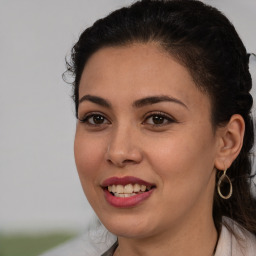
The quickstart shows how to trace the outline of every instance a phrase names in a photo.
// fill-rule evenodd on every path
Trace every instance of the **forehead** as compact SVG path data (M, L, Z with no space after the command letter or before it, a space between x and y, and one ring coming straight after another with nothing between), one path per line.
M202 102L203 97L209 106L209 98L200 91L194 82L188 70L173 57L159 46L155 43L149 43L147 44L135 44L119 47L112 47L102 48L91 56L86 65L83 72L80 83L79 94L80 98L85 94L97 94L107 96L115 95L121 98L126 99L130 97L139 98L157 94L168 94L169 96L178 97L189 104L193 104L198 100Z

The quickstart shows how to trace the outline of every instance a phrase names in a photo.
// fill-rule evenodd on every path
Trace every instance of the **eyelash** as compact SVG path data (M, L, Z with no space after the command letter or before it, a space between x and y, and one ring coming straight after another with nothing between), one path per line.
M167 125L173 123L177 122L174 118L162 112L152 112L145 115L144 119L143 124L147 122L146 121L150 119L150 118L157 117L163 118L163 119L165 123L161 124L148 124L154 127L159 127Z
M81 123L85 123L90 126L93 126L98 127L104 124L105 124L107 123L97 124L93 124L89 122L89 119L94 117L98 117L97 116L105 119L103 120L105 121L109 119L107 118L102 114L100 113L95 112L97 113L90 113L86 115L81 119L78 118L78 119ZM110 123L109 120L108 123Z
M101 113L97 113L97 112L95 113L90 113L86 115L81 119L78 118L79 121L88 125L89 126L95 127L99 127L106 124L110 124L111 123L106 116ZM162 112L149 112L151 113L147 113L143 118L145 120L141 123L143 124L147 124L147 121L151 118L156 117L157 117L165 122L161 124L153 124L155 123L149 124L148 122L148 126L149 125L153 127L159 127L167 125L173 123L177 123L177 121L172 117ZM90 123L89 119L97 117L103 118L100 120L103 120L103 123L97 124L94 122L95 123Z

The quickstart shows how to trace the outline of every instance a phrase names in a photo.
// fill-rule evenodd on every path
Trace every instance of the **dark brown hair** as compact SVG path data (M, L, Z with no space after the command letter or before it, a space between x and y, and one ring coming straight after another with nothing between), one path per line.
M249 56L235 29L228 19L218 10L199 1L185 0L141 0L128 7L117 10L105 18L99 20L83 32L72 50L71 59L67 64L67 68L74 76L73 88L74 92L73 96L76 108L76 115L78 110L79 84L84 67L90 56L102 47L128 45L135 42L145 43L152 42L157 42L165 51L173 56L189 70L197 86L210 97L212 104L212 120L213 128L223 125L229 121L232 115L240 114L245 122L245 132L243 145L240 153L227 172L233 184L233 196L227 200L220 198L216 191L214 195L213 216L217 229L220 229L222 216L227 216L240 223L243 227L256 234L256 202L251 190L252 174L251 151L254 141L254 133L251 115L251 109L253 101L250 91L252 86L248 65Z

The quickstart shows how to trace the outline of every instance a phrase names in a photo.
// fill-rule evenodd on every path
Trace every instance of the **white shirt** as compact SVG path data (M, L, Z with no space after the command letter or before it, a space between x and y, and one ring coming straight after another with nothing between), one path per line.
M226 217L224 218L223 219L223 223L225 223L235 231L235 232L238 236L238 238L231 233L224 224L222 228L220 236L216 250L215 256L256 256L256 238L253 234L242 228L242 227L232 220Z

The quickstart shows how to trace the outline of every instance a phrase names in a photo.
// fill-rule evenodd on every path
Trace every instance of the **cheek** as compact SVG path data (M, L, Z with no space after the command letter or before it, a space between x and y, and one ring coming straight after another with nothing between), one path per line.
M97 178L97 172L100 168L99 167L102 162L102 160L104 157L104 146L102 142L96 139L91 136L83 136L78 130L75 137L74 148L75 160L79 176L82 184L85 189L85 184L89 186L93 186L95 179L96 176Z
M185 136L181 137L177 136L169 140L169 143L158 140L153 149L149 154L152 156L147 158L151 160L151 165L157 175L158 175L160 184L159 190L161 201L158 203L160 208L165 209L162 214L163 219L171 214L170 221L175 220L181 216L191 211L197 204L203 213L211 202L214 186L212 171L214 162L214 153L211 147L207 147L206 141L200 140L195 143L193 136Z
M194 132L178 134L176 132L175 136L171 136L168 138L159 139L155 141L154 146L148 153L148 159L151 159L151 165L161 178L161 183L168 185L164 189L170 189L174 193L178 193L179 190L181 195L183 190L199 188L206 186L212 172L215 157L214 140L211 133L200 133L198 130Z

